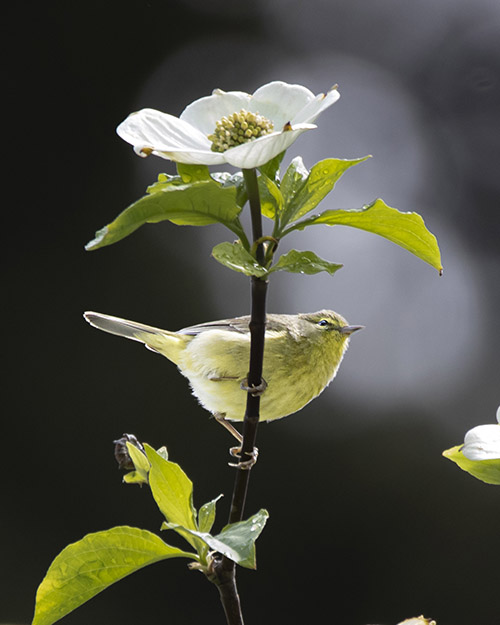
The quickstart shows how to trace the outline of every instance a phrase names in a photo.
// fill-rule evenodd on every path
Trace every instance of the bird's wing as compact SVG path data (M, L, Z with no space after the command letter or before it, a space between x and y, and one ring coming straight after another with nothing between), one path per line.
M185 335L197 335L203 332L214 330L223 330L248 335L250 331L249 328L250 316L244 316L235 318L216 321L199 324L181 329L178 333ZM277 333L281 333L287 330L287 324L283 321L286 315L279 315L268 314L266 320L266 339L272 338Z
M248 325L250 320L250 316L245 316L232 319L228 319L194 325L182 329L178 331L179 334L195 336L203 332L214 330L224 330L244 334L249 334L249 329Z

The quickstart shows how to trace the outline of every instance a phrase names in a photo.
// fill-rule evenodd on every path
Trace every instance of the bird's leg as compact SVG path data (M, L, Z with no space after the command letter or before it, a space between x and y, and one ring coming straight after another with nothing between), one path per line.
M247 378L244 378L240 384L240 388L245 391L249 392L253 396L259 396L263 394L267 387L267 383L262 377L260 384L256 385L249 386Z
M213 415L217 422L221 424L228 431L234 436L240 445L238 446L231 447L229 451L231 456L238 458L240 458L241 450L241 445L243 438L239 431L226 419L224 413L214 413ZM230 466L246 470L250 469L257 461L258 453L258 449L254 448L252 452L246 452L250 456L249 460L243 461L236 463L229 463Z
M243 439L242 435L240 433L225 417L225 413L213 413L213 416L219 424L220 424L235 437L237 441L241 444Z

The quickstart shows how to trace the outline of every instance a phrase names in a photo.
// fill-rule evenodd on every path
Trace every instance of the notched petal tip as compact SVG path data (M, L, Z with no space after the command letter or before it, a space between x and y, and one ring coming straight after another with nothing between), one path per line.
M316 96L318 100L323 100L332 92L336 92L337 96L337 97L341 95L338 92L338 84L336 83L325 93L321 93Z
M146 146L133 146L134 152L139 156L142 158L145 158L149 156L154 152L154 148Z
M316 129L318 125L309 123L297 123L293 124L289 121L284 124L284 125L281 131L276 132L271 134L275 135L279 135L287 132L294 131L300 131L302 132L307 130Z

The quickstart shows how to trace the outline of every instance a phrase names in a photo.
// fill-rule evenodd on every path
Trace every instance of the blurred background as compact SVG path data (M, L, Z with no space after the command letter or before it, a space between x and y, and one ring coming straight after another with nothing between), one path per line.
M139 159L113 130L131 111L148 106L178 115L189 102L218 88L251 92L271 79L303 84L318 94L338 82L341 99L319 118L319 130L304 134L289 151L285 163L300 153L308 167L324 157L375 157L348 172L321 208L357 208L379 197L401 210L419 212L441 245L444 276L387 241L354 229L318 227L284 243L346 265L334 276L274 275L270 285L269 311L290 313L332 308L366 329L356 335L333 386L299 414L259 429L260 458L252 473L247 515L265 506L272 515L258 545L258 572L239 571L240 591L247 623L318 622L391 625L421 612L443 625L495 625L500 611L500 488L478 482L441 456L443 450L461 442L468 428L493 421L500 401L500 37L500 6L496 0L384 0L164 1L17 3L7 14L9 76L5 82L4 148L7 162L4 251L4 358L3 479L0 509L0 623L24 625L31 621L35 591L56 553L88 532L126 524L157 531L162 520L147 490L123 485L113 457L112 440L129 431L156 447L165 445L194 481L197 507L221 493L217 530L226 520L235 472L227 466L230 438L192 398L186 382L168 362L127 341L95 332L82 319L83 310L97 310L170 329L249 312L249 281L209 258L213 244L233 237L221 227L181 228L168 224L144 227L115 246L88 253L82 247L98 230L139 197L160 172L174 173L174 166L158 158ZM106 591L64 619L66 623L223 623L216 590L182 561L168 561L140 571Z

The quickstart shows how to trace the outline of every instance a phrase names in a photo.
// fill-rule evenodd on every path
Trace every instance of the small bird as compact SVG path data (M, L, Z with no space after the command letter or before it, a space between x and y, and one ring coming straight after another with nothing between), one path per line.
M84 317L93 326L106 332L141 342L151 350L161 354L173 362L189 381L192 391L202 406L220 421L240 421L244 420L247 392L246 380L249 365L250 343L249 316L204 323L173 332L94 312L85 312ZM260 409L261 421L271 421L295 413L321 393L334 378L347 348L350 335L364 326L349 326L343 317L329 309L316 312L294 315L268 314L266 320L265 341Z

